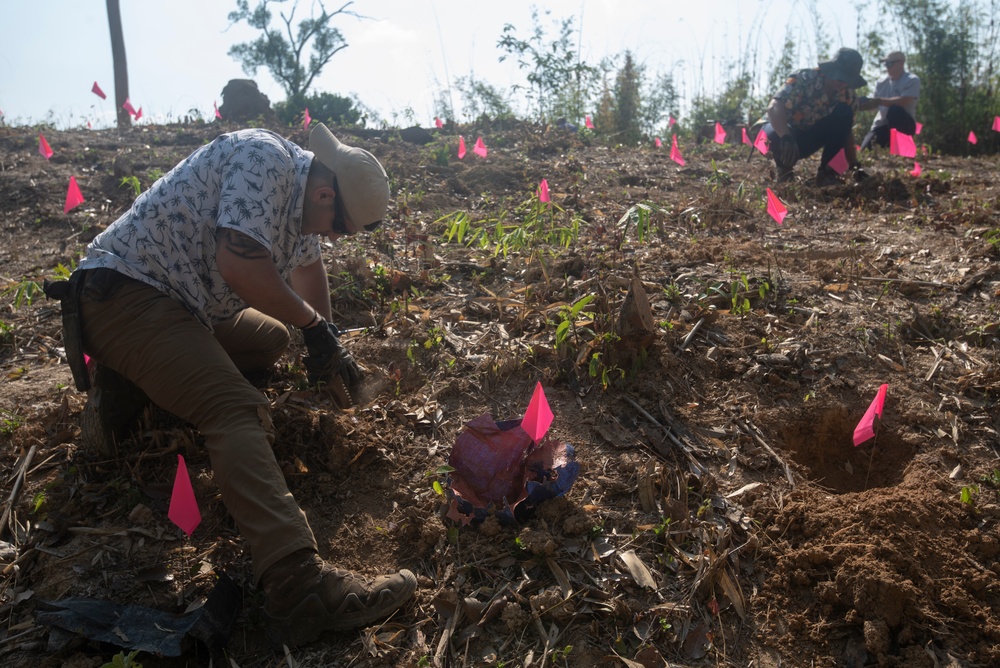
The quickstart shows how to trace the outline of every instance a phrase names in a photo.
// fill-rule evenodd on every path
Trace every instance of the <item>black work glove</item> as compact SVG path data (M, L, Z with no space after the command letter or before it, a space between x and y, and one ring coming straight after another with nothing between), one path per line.
M339 330L331 323L321 320L317 325L302 330L304 341L309 355L302 360L307 370L308 384L313 385L322 382L328 382L335 375L340 375L348 389L361 378L360 368L338 338Z
M780 138L780 143L778 147L778 154L781 163L791 166L795 164L799 158L799 149L796 139L790 134Z

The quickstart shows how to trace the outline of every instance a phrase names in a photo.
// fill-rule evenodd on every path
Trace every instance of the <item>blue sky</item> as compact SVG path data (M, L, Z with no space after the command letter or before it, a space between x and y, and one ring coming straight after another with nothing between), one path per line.
M447 81L470 73L501 88L525 81L513 63L499 63L497 43L505 24L512 23L522 39L530 34L532 5L551 10L551 18L542 21L553 35L555 19L575 17L583 58L592 63L630 48L649 73L672 72L686 98L715 89L727 79L724 67L742 53L757 53L762 71L788 31L801 37L801 66L814 65L817 17L834 50L841 45L856 46L858 10L853 5L805 0L711 0L702 3L655 0L551 0L547 2L442 0L357 0L351 8L371 19L344 18L337 23L350 45L329 63L312 90L354 95L388 121L407 126L413 120L428 126L434 115L434 97ZM8 123L53 122L57 127L105 126L113 119L113 73L105 0L22 0L6 3L0 28L0 106ZM235 8L234 0L120 0L132 99L150 121L178 120L193 109L211 119L213 102L222 103L221 90L228 80L247 76L227 53L231 45L255 36L245 25L230 27L226 15ZM274 103L284 98L282 90L263 69L253 78ZM104 102L89 92L95 79L110 97ZM309 11L309 0L300 0L299 17Z

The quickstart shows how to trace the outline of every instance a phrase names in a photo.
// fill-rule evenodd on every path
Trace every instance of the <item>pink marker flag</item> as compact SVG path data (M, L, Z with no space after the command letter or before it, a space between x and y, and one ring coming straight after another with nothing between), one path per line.
M54 153L47 141L44 137L44 135L40 133L39 136L39 143L38 150L41 155L47 160L51 158Z
M304 112L303 128L304 130L308 129L312 119L309 112L308 107L305 107Z
M436 117L435 116L434 120L436 128L441 129L444 125L440 118Z
M593 123L590 115L586 115L585 118L585 127L590 129L594 129L594 127L595 127Z
M921 165L915 161L913 170L909 172L911 176L918 177L921 175L922 171Z
M745 127L741 128L742 132L742 143L746 145L753 145L753 143L750 139L748 135Z
M714 141L719 144L724 144L727 136L725 131L723 127L720 123L716 122L715 127L715 132Z
M183 456L178 453L178 466L173 487L168 513L168 518L184 531L186 535L190 536L201 521L201 516L197 503Z
M554 416L547 401L541 383L538 382L522 420L521 426L536 444L542 441L551 424Z
M85 201L75 179L72 175L70 179L64 206L64 214L68 213L68 212L81 204Z
M780 226L787 214L787 208L773 192L770 188L766 188L767 200L767 212Z
M538 193L538 197L540 202L545 203L550 202L550 195L547 180L543 178L539 184Z
M916 157L916 147L912 136L901 133L894 129L890 129L890 153L894 155L899 155L903 157Z
M670 116L668 122L668 126L670 127L674 126L677 122L677 120L672 116Z
M975 131L970 131L968 138L969 143L973 144L977 144L978 140L974 132Z
M999 132L1000 132L1000 115L996 116L995 116L992 127L992 130Z
M915 134L919 136L921 132L923 127L922 123L916 121L915 126Z
M654 146L658 148L662 147L662 142L660 138L661 137L655 137L654 142Z
M759 132L754 142L754 146L761 154L766 155L769 151L767 136L763 129L759 131Z
M137 121L142 118L142 107L139 107L135 114L134 119L135 120Z
M95 81L92 87L92 92L96 95L103 99L107 99L105 94L96 81Z
M458 147L457 156L459 159L463 159L466 154L466 147L465 142L463 136L459 136L459 143Z
M218 108L217 103L216 101L213 101L213 105L215 118L220 119L222 119L222 116Z
M474 153L484 158L487 158L488 150L483 141L482 136L478 137L473 149Z
M136 111L128 98L127 98L125 102L123 103L122 108L126 110L130 115L134 117L136 115Z
M881 420L888 384L882 384L865 414L854 430L853 439L854 446L856 447L875 436L875 422L876 416Z
M847 172L849 165L846 158L845 150L841 149L829 162L828 164L837 174L842 175Z
M677 139L676 135L672 135L672 144L670 157L673 161L682 166L686 164L678 148Z

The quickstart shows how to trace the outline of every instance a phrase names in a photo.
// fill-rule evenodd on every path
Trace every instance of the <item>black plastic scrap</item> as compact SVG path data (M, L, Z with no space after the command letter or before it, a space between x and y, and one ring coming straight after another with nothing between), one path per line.
M39 600L38 604L43 610L36 613L37 623L53 627L49 640L49 651L58 651L77 636L82 636L90 640L108 643L129 650L137 650L160 656L180 657L190 645L189 637L202 641L213 655L225 648L241 604L241 591L226 574L222 573L203 606L187 614L179 615L133 604L124 605L91 598L75 597L53 602Z

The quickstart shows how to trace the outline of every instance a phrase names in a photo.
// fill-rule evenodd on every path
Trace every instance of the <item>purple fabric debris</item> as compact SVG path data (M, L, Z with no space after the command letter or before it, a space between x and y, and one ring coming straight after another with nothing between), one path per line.
M501 523L510 524L529 518L538 504L547 499L566 494L580 472L573 447L546 437L537 446L521 426L521 420L497 422L487 413L469 422L457 438L448 462L453 469L448 479L450 504L447 516L463 525L483 520L493 513Z

